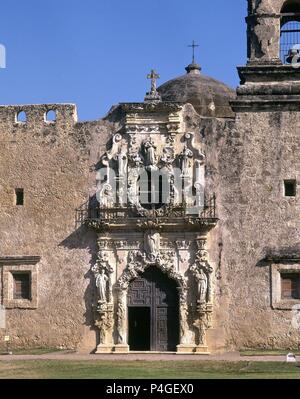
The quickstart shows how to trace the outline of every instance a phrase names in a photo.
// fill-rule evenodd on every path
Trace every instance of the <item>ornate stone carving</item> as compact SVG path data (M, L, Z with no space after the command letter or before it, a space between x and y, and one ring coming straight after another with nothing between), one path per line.
M169 123L167 126L168 132L171 133L178 133L180 129L180 123Z
M107 338L111 333L111 329L113 325L113 314L112 293L111 274L113 269L109 261L109 252L103 249L109 247L111 243L106 240L99 239L98 244L100 249L96 263L91 269L95 277L95 283L97 290L97 303L94 307L94 312L95 326L99 328L100 341L100 345L107 344Z
M156 147L154 143L151 139L148 139L143 142L144 163L145 167L146 165L146 170L152 171L153 170L157 170L157 164Z
M195 263L189 268L191 272L194 277L197 284L197 315L195 320L193 324L197 329L198 333L198 345L205 345L206 330L211 327L211 323L212 307L211 302L212 280L212 276L213 268L209 265L208 260L208 254L206 248L206 239L205 237L196 240L197 247L197 251L195 259Z
M181 154L179 156L180 163L180 167L182 172L182 176L185 177L190 177L190 174L191 160L193 157L193 152L189 149L188 148L186 144Z
M127 345L127 331L128 327L127 308L127 292L131 281L143 274L147 268L157 267L170 278L175 281L179 292L180 346L179 350L195 350L195 327L197 331L197 343L204 346L205 332L209 327L211 318L211 275L212 269L209 264L203 236L212 226L213 222L199 214L188 214L187 208L196 204L195 193L201 193L202 181L205 156L195 144L194 133L184 133L184 116L181 112L183 105L156 101L139 104L121 104L125 123L122 129L122 135L117 134L113 137L111 147L101 159L103 164L107 169L107 179L102 177L100 195L100 207L89 223L102 230L103 236L98 239L99 252L96 264L92 269L97 290L97 303L95 307L95 323L100 332L100 342L103 352L106 348L122 351ZM144 190L142 184L146 181L141 175L145 170L154 177L162 176L160 186L155 185L155 179L151 179L151 192L159 193L159 204L145 205L146 201L141 198L141 193L149 196L150 184ZM195 258L191 242L201 233ZM188 279L184 274L194 281L195 292L192 285L188 295L187 285ZM175 187L181 192L175 199ZM117 193L113 199L112 191L116 186ZM118 278L113 288L112 280ZM169 194L165 192L168 184Z
M151 91L146 94L145 101L154 102L161 101L161 96L159 92L157 90L157 79L159 79L159 75L153 70L151 70L151 73L146 76L148 77L146 78L151 79Z
M100 192L98 197L99 203L102 208L109 208L115 205L115 197L113 191L113 189L111 185L107 183L106 183L102 185L102 188Z
M96 307L95 312L95 325L99 330L100 341L100 345L108 344L107 343L107 339L113 325L113 304L103 303L101 303Z
M107 251L99 250L98 257L96 263L91 269L95 277L95 282L97 290L97 304L108 303L112 303L112 290L111 275L113 272L113 268L110 264L109 259L109 254Z
M145 252L147 255L148 259L152 262L156 260L159 254L160 250L160 234L156 232L149 232L145 234L144 240L144 244Z
M188 250L190 246L191 242L192 241L184 239L182 240L176 240L176 245L178 250Z
M189 343L188 341L187 332L189 328L188 323L188 314L187 295L187 291L188 290L179 288L179 307L180 327L180 345L184 345Z
M148 266L155 265L158 267L172 279L177 282L180 295L180 307L179 311L180 317L180 321L181 341L184 341L184 337L188 328L187 321L187 280L183 275L175 270L175 262L174 264L175 255L175 251L159 251L156 255L157 245L157 241L155 241L153 256L150 260L145 251L130 251L128 255L128 265L118 280L117 284L118 298L117 322L118 340L118 344L126 344L125 335L126 337L126 312L125 314L126 306L126 300L127 290L131 281L136 278L145 271Z
M116 325L117 329L117 344L120 345L124 345L127 343L126 340L126 327L127 329L126 312L127 292L121 289L118 290L117 307L117 321Z
M190 241L188 240L177 240L176 242L177 252L178 250L179 261L184 264L186 264L188 263L190 258L190 254L188 250L190 246Z
M127 173L127 167L128 159L126 154L124 150L122 150L118 152L114 159L117 161L118 169L118 177L121 178L125 178L125 177Z
M155 258L149 259L146 252L138 251L129 251L128 256L128 265L118 280L117 284L121 289L126 290L131 280L132 280L145 271L148 266L155 265L158 267L170 277L176 281L181 288L186 288L186 278L180 273L175 270L175 252L171 250L169 251L161 251L157 254Z
M195 267L194 274L195 278L197 282L198 289L197 294L198 298L197 302L201 304L206 303L207 301L208 281L207 275L206 274L203 270L203 269L198 270L198 268L194 266L192 267Z
M104 269L100 269L100 270L96 277L96 285L98 292L98 294L99 302L104 303L108 302L107 301L107 283L109 278L108 277L106 274Z
M194 133L190 132L184 135L186 141L187 147L193 154L194 158L204 162L205 158L205 154L201 151L201 149L196 147L195 141L195 137Z
M197 309L198 316L196 319L193 324L196 328L198 332L198 343L196 343L200 346L206 345L206 331L211 327L212 309L211 305L199 305Z
M174 148L172 147L164 147L163 152L163 154L161 158L161 162L166 165L172 165L175 159L174 150Z
M148 124L150 125L142 124L137 124L131 125L127 124L125 129L126 133L131 134L129 135L143 133L156 134L160 133L160 130L163 130L163 126L159 124Z
M158 103L131 103L121 104L121 107L124 111L129 112L141 113L142 112L158 112L162 111L167 112L176 112L180 111L183 107L183 105L179 103L167 102L160 102ZM173 114L177 116L176 117L175 122L177 122L178 116L178 114ZM169 122L173 122L172 118Z

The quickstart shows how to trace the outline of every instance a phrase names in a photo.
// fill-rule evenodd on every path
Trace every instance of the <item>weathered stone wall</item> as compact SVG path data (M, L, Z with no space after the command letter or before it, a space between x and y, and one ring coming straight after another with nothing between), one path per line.
M212 183L215 187L217 196L219 224L211 233L210 256L217 270L218 285L215 292L215 327L219 329L217 342L222 334L222 326L227 349L232 348L264 346L275 347L297 347L299 343L299 331L292 326L293 311L272 309L271 286L271 262L262 262L267 254L275 250L283 252L295 251L299 243L299 198L288 198L283 196L283 179L296 179L299 183L299 165L300 141L298 136L300 120L299 112L257 112L237 114L235 127L230 121L226 128L214 130L210 125L201 128L206 137L208 159L211 164ZM209 123L216 124L216 120Z
M56 105L22 106L0 106L0 144L1 148L0 163L0 225L1 256L41 256L41 260L38 264L38 309L7 309L7 333L12 337L12 346L58 346L75 347L80 343L92 349L95 345L95 333L90 330L91 321L90 306L91 302L90 279L89 270L95 254L96 240L93 233L76 224L76 210L85 204L95 183L93 168L108 139L112 124L105 122L78 123L76 117L76 107L72 105ZM14 206L14 188L24 188L25 196L25 206ZM45 122L44 115L48 109L56 109L58 120L54 123ZM21 110L27 113L27 123L16 123L16 114Z
M38 309L7 309L7 333L11 334L13 346L57 346L74 347L91 351L97 344L91 309L95 292L95 282L90 269L95 262L98 250L96 233L76 224L76 209L80 208L95 191L95 168L113 133L117 131L122 115L113 112L107 120L79 123L76 119L76 109L73 105L25 106L28 117L27 124L15 124L15 114L21 107L0 107L1 155L0 160L1 256L42 256L38 266ZM214 268L213 313L213 328L207 332L207 343L211 351L249 346L294 347L299 345L298 331L292 327L292 310L272 309L271 286L271 263L261 262L271 250L295 250L299 240L299 199L283 197L283 179L299 179L300 140L298 134L300 121L299 112L239 112L235 121L200 117L187 105L184 118L187 130L199 130L198 143L202 143L206 154L207 191L216 193L219 222L208 236L209 261ZM14 188L25 188L25 207L14 207ZM58 109L57 123L45 123L44 114L50 108ZM125 254L118 275L124 270L126 258Z

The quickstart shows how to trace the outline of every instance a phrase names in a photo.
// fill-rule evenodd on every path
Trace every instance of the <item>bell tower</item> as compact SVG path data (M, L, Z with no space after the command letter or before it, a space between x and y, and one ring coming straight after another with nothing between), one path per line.
M237 67L241 81L237 91L237 99L231 103L235 112L256 111L299 110L300 100L300 0L248 0L248 15L246 19L247 25L248 58L246 66Z
M275 3L282 3L284 0L248 0L248 15L246 19L247 23L248 57L248 64L276 64L280 63L279 54L280 32L280 14L277 6L276 8Z

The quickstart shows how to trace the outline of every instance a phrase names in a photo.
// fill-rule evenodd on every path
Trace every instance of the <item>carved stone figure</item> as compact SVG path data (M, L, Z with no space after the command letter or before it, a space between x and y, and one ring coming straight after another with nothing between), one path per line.
M188 315L187 296L187 292L186 290L181 288L179 291L180 303L179 311L180 317L180 344L186 344L188 343L187 338L187 332L189 328L187 318L188 320Z
M114 203L114 197L113 190L110 184L104 184L101 191L100 190L99 201L100 207L107 208L112 207Z
M145 249L146 253L150 260L155 260L159 254L160 248L160 234L158 233L147 233L145 237Z
M126 153L124 151L120 151L117 155L115 159L116 159L118 166L118 176L121 178L125 177L125 176L127 172L127 165L128 161Z
M206 273L201 269L195 273L195 277L197 281L198 285L198 299L199 303L206 303L207 299L208 281L208 279Z
M175 158L174 155L174 149L171 147L164 147L163 152L163 156L162 154L161 160L162 162L168 165L172 164Z
M185 145L184 149L180 156L180 165L183 177L184 176L189 176L190 160L193 156L193 152Z
M147 140L144 144L145 161L145 165L151 169L151 167L155 167L157 161L155 151L156 151L156 147L152 141L151 140Z
M126 329L126 313L125 309L126 291L120 290L119 291L119 295L117 305L117 342L120 346L126 343L126 337L125 339Z
M96 278L96 286L98 290L99 301L102 302L106 303L107 301L107 285L108 277L105 273L105 269L101 269Z

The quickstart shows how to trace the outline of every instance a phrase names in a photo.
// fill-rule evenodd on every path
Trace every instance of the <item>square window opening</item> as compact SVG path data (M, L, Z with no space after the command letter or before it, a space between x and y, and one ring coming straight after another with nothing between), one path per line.
M15 189L15 202L17 206L23 206L24 204L24 189L20 188L16 188L18 189Z
M31 300L31 276L29 272L19 273L21 272L17 273L12 273L13 279L13 299L22 300Z
M300 299L300 273L284 273L286 274L281 274L281 299L284 300Z
M297 188L296 187L296 180L285 180L284 183L284 193L285 197L295 197L296 195Z

